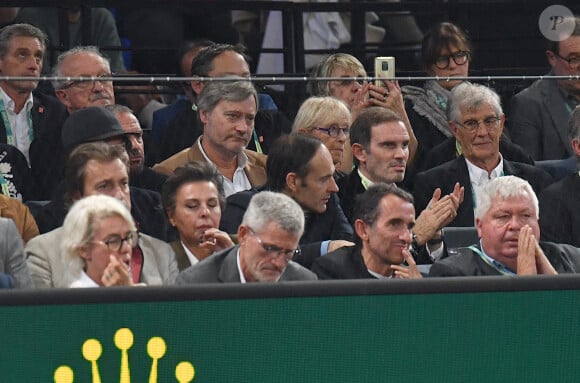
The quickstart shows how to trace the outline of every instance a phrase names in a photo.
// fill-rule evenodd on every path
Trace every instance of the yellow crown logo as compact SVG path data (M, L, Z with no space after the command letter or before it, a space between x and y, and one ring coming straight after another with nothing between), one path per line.
M130 383L131 379L128 358L128 351L133 345L133 334L131 330L127 328L121 328L116 331L114 338L115 345L121 352L121 360L120 383ZM92 383L101 383L101 379L97 362L102 353L102 347L100 341L96 339L87 339L82 346L82 353L84 358L91 363L92 379ZM166 354L166 344L163 338L159 337L151 337L147 344L147 353L152 359L151 369L149 379L149 383L157 383L158 379L158 361ZM175 369L175 375L178 383L188 383L192 382L195 374L195 370L192 364L186 361L179 362ZM63 365L56 369L54 375L54 383L73 383L74 379L74 375L73 371L69 366Z

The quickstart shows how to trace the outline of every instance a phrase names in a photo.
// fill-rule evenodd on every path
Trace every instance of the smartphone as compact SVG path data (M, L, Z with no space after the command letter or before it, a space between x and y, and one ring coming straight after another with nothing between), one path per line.
M389 56L387 57L376 57L374 62L375 70L375 77L380 77L381 79L375 79L375 85L379 87L386 87L383 81L383 79L391 79L395 77L395 57Z

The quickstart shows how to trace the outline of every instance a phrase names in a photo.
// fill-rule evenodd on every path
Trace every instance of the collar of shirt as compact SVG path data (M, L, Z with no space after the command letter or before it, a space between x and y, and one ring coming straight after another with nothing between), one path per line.
M487 184L490 180L494 179L502 175L503 171L503 158L500 153L500 160L498 165L494 168L490 174L485 170L477 166L472 163L466 158L465 159L468 169L470 179L471 183L478 187L482 187Z
M483 247L481 240L480 241L480 247L481 249L479 254L484 261L489 265L493 267L501 273L501 274L506 275L515 275L516 273L500 262L496 260L488 255L486 253ZM471 249L475 248L475 246Z
M391 275L386 276L373 271L367 268L368 273L374 277L378 279L391 279L394 277Z
M246 279L242 271L240 260L240 248L238 248L237 253L237 259L236 257L237 262L237 266L241 283L247 283Z
M237 161L238 165L237 170L241 169L243 170L246 165L248 161L248 158L246 154L242 151L237 157ZM199 149L206 161L214 165L215 167L215 165L209 158L206 154L201 144L201 143L203 136L201 136L197 143Z
M192 266L198 263L199 261L195 255L191 252L183 242L180 242L184 250L186 255L190 262L190 263Z
M13 115L18 115L14 111L15 103L10 96L6 93L2 87L0 87L0 94L6 107L7 112ZM31 91L25 103L24 107L19 114L24 112L27 116L33 106L33 96Z
M361 169L357 169L358 174L361 180L361 182L365 190L366 190L375 183L370 180L364 175L362 173L360 170Z
M69 286L69 287L74 288L82 288L95 287L99 287L99 285L88 276L84 270L81 270L81 273L78 278L73 281Z

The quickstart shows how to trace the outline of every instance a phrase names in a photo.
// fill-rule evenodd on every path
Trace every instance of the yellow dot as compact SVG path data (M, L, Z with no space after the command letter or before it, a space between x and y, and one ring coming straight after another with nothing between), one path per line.
M128 350L133 344L133 334L130 329L126 328L121 328L115 333L114 340L116 347L122 350Z
M186 361L182 361L176 366L175 373L177 379L179 383L187 383L192 381L195 375L195 371L193 365L190 363Z
M82 349L82 353L85 359L89 361L95 361L99 359L103 350L99 341L95 339L89 339L84 342Z
M54 382L57 383L71 383L73 382L74 374L72 370L69 366L60 366L55 370L54 377Z
M159 359L161 358L165 355L166 351L166 344L164 340L160 337L154 337L149 340L149 341L147 345L147 351L150 357L154 359Z

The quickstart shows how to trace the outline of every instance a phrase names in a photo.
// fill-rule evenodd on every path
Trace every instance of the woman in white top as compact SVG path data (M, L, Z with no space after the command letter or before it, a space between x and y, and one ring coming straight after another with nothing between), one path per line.
M72 206L63 223L63 254L67 268L66 276L69 287L90 287L133 286L133 281L131 270L131 256L133 248L138 244L138 236L135 224L128 209L117 199L104 195L92 195L78 201Z

